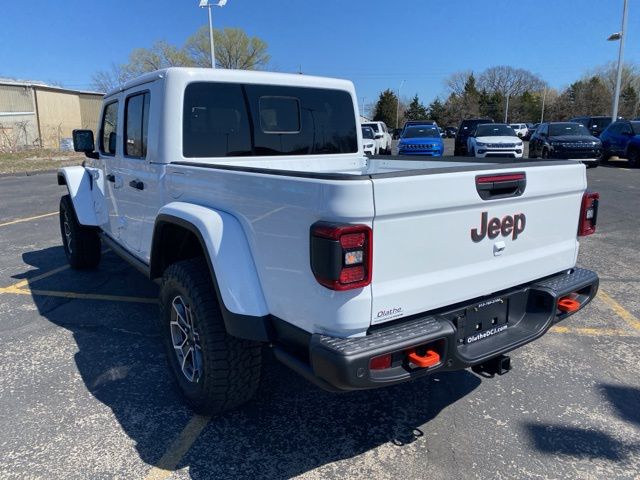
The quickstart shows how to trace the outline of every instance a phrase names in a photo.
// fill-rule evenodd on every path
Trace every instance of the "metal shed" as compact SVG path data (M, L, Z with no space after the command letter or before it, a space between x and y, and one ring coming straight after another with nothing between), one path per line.
M62 139L71 137L72 130L78 128L96 129L103 97L103 93L67 89L34 82L26 82L0 79L0 150L14 150L37 147L52 148L59 148Z

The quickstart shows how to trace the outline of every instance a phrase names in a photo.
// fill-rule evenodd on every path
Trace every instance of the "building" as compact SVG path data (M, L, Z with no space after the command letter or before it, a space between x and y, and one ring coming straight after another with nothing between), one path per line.
M38 147L58 149L72 134L72 130L80 128L93 129L95 133L103 97L103 93L67 89L34 82L28 82L0 79L0 150L15 150Z

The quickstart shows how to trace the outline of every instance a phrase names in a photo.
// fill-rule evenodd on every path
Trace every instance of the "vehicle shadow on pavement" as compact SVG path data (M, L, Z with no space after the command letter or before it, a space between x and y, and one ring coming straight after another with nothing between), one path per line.
M329 463L359 455L383 444L390 450L385 456L401 455L402 447L421 439L424 450L430 441L423 425L436 417L442 409L466 396L480 385L481 379L466 371L440 374L413 382L379 390L337 394L322 391L282 365L266 351L262 382L255 399L240 409L212 419L188 453L176 468L188 467L193 479L253 477L266 478L289 478ZM157 305L150 303L73 299L32 295L39 313L50 322L71 332L76 343L75 363L88 392L112 411L123 432L134 441L140 460L154 467L170 445L180 434L193 415L184 405L170 377L159 336L156 331ZM156 298L158 287L111 253L105 255L98 269L90 272L67 270L33 283L31 289ZM61 246L25 253L23 261L36 269L30 277L64 264L65 258ZM94 439L78 439L79 443L100 442L102 436L114 436L113 430L90 432ZM116 458L111 463L124 469L133 462ZM127 470L113 472L114 476L127 476ZM91 415L90 411L81 411L70 415ZM77 408L92 409L91 401ZM87 456L88 469L93 460Z
M602 384L599 389L603 395L614 408L617 415L626 422L640 426L640 389L628 386L608 384Z

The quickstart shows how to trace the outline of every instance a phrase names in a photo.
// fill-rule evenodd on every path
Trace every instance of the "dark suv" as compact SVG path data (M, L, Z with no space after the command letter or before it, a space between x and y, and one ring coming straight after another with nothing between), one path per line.
M584 116L571 119L570 122L580 123L588 129L593 136L598 137L607 127L611 123L612 119L610 116Z
M587 128L581 124L573 122L548 122L539 125L529 142L529 158L536 158L573 159L582 161L589 167L597 167L602 153L602 144L598 138L591 135Z
M476 126L483 124L494 123L494 120L489 118L483 118L479 119L467 119L462 121L455 136L454 151L454 156L467 156L467 138L469 137L470 133L474 131Z

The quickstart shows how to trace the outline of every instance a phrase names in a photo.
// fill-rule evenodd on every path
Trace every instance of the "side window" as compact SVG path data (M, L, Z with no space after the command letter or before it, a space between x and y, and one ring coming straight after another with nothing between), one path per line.
M185 89L183 112L183 156L188 157L215 157L248 156L252 154L251 127L241 85L221 83L202 83L191 83Z
M117 123L118 103L117 101L106 105L104 109L103 114L100 131L100 152L109 155L113 155L116 153L117 133Z
M621 125L619 124L613 124L609 129L609 133L612 134L616 135L620 133L621 127Z
M299 99L292 97L286 97L264 96L259 99L260 124L263 132L268 133L300 133L300 108Z
M125 122L124 153L127 156L141 158L145 158L147 151L147 143L149 116L150 95L148 91L128 97L125 104Z
M626 134L632 134L632 130L630 125L626 123L621 125L619 129L621 134L625 135Z

